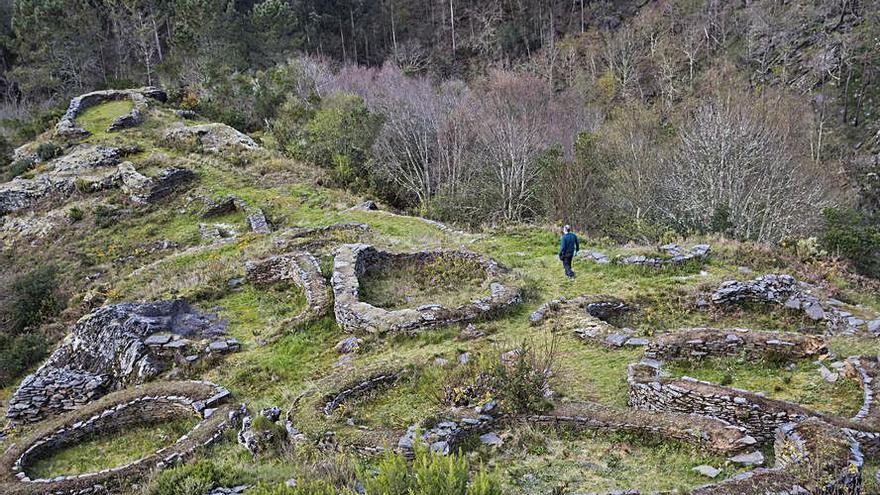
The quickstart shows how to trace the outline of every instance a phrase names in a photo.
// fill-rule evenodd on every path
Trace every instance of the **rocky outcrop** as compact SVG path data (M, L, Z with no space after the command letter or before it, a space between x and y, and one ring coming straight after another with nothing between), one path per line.
M860 331L880 337L880 314L870 319L861 318L846 310L843 302L828 298L821 298L819 288L797 280L793 277L785 274L769 274L747 281L727 281L721 284L717 290L710 295L709 302L714 305L723 305L747 302L779 304L790 310L802 311L812 320L824 322L830 334L852 334Z
M477 263L490 280L499 279L508 271L489 258L471 252L455 251L421 252L396 254L378 251L371 246L362 244L346 244L336 250L332 283L335 300L334 309L337 321L346 331L387 332L410 332L432 327L473 320L492 315L505 310L521 301L520 289L496 281L490 282L490 295L455 308L448 308L438 304L427 304L417 308L396 310L392 311L376 307L360 300L360 278L370 268L392 269L395 263L425 263L443 256L452 256Z
M174 365L185 365L198 360L201 356L235 351L240 347L237 341L224 337L226 322L217 320L215 316L198 313L182 300L140 304L126 303L102 307L79 320L70 333L42 367L24 379L10 400L6 416L14 422L32 422L80 407L108 392L143 383L154 378Z
M231 409L222 404L230 394L226 389L207 382L158 382L114 393L46 423L8 448L0 459L0 493L18 495L57 494L72 495L103 493L106 487L132 484L156 469L164 469L184 460L200 449L221 439L228 426ZM188 433L167 446L133 462L96 472L77 475L63 475L50 479L32 479L28 473L35 462L54 452L77 444L88 438L146 424L152 424L187 416L199 418L198 424Z
M76 147L68 153L47 163L48 171L40 174L31 179L18 178L0 185L0 215L2 215L29 207L41 199L51 194L68 195L74 191L78 182L90 190L99 190L111 186L116 179L116 166L124 155L132 150L96 145L84 144Z
M215 123L189 126L175 125L166 130L163 139L165 143L171 146L192 151L199 151L211 153L221 153L232 151L254 150L259 148L255 141L248 136L224 124Z
M143 120L143 113L146 108L148 99L164 102L168 97L163 90L153 87L144 87L144 88L124 90L111 90L97 91L78 96L72 99L65 114L56 125L56 135L64 137L81 137L89 135L88 131L79 126L76 120L79 114L87 108L110 101L128 99L132 101L133 107L129 113L118 118L110 125L108 131L115 131L139 125Z

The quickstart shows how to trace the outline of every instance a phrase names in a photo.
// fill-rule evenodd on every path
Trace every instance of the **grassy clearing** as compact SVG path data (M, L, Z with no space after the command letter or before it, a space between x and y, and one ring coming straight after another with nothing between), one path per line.
M794 402L819 411L843 417L850 417L856 413L862 405L863 397L862 390L856 381L841 377L834 383L830 383L823 379L819 373L816 365L811 362L801 362L788 365L773 363L751 363L729 358L723 359L712 359L697 363L676 362L667 364L667 369L677 376L687 375L699 379L756 392L761 392L769 397Z
M402 263L394 263L376 270L369 270L360 279L361 300L375 306L391 310L416 307L426 304L441 304L447 307L457 307L489 294L485 271L477 262L446 256L424 264Z
M170 445L192 428L198 420L192 417L185 417L159 423L135 426L108 434L94 435L75 445L70 446L36 462L27 472L33 478L50 478L62 475L75 475L97 471L123 465L150 454L163 447Z
M89 107L78 116L76 120L81 127L88 131L94 136L102 136L107 134L107 130L114 120L130 112L133 108L133 104L131 100L127 99L116 100Z
M489 465L498 467L504 475L506 483L505 494L608 492L615 490L636 489L646 493L658 491L679 490L683 493L694 487L707 483L708 479L691 470L698 465L707 464L723 470L722 476L726 477L738 472L723 457L708 455L689 445L628 434L536 429L529 427L520 427L509 434L498 455L492 456Z

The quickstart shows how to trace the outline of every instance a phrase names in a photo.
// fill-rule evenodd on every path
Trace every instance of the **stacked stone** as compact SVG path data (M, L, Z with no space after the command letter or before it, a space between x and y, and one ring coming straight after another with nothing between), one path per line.
M391 311L379 308L359 300L360 288L359 278L369 270L392 269L395 264L402 263L424 264L443 256L452 256L477 262L488 277L498 277L509 272L493 260L475 253L460 251L442 251L395 254L378 251L371 246L362 244L346 244L337 249L334 264L334 271L331 282L335 298L335 313L337 321L348 332L363 331L374 333L403 331L410 332L428 328L473 320L500 312L521 302L521 290L498 282L490 282L490 295L455 308L447 308L438 304L427 304L416 308Z
M296 285L302 290L306 298L307 306L306 310L287 321L285 326L293 326L323 316L328 312L331 305L330 293L316 258L308 252L299 251L271 257L258 261L250 261L246 263L245 268L247 281L257 286L267 286L275 284L288 282Z
M327 396L322 410L325 415L331 415L341 404L352 399L363 395L381 387L394 384L401 375L401 371L381 373L364 380L358 381L354 384Z
M69 104L68 109L56 125L56 135L63 137L81 137L89 135L87 131L77 124L76 119L81 112L90 107L109 101L129 99L133 102L133 108L131 112L116 119L111 124L108 131L116 131L138 125L143 121L143 112L147 106L147 98L163 102L168 98L163 90L153 87L144 87L144 88L124 90L111 90L97 91L78 96L72 99Z
M314 228L295 227L278 232L273 238L273 242L277 248L288 249L293 248L310 250L324 245L341 242L337 240L339 235L350 233L355 241L369 230L369 226L363 223L351 222L345 222Z
M31 422L78 407L112 390L146 382L176 363L185 364L199 360L200 354L232 352L241 348L237 340L224 337L226 323L211 315L199 314L182 300L151 303L125 303L98 308L78 321L71 333L35 373L26 377L9 402L7 417L16 422ZM53 391L48 396L39 390Z
M660 360L698 360L708 356L717 357L743 357L753 360L776 356L788 359L799 360L821 355L827 352L825 341L821 336L804 335L796 333L758 332L745 329L734 329L726 330L711 328L696 328L663 335L655 338L646 348L645 357Z
M699 260L707 258L711 250L710 246L706 244L699 244L689 249L685 249L674 243L661 246L659 249L666 252L669 256L663 257L637 255L633 255L611 259L608 255L597 251L585 250L579 252L579 256L600 264L605 264L612 263L622 265L635 265L651 267L657 267L675 265L682 265L694 260Z
M815 294L819 291L812 285L797 281L794 277L786 274L771 274L758 277L749 281L725 281L710 297L711 303L717 305L747 302L773 303L782 305L789 309L802 311L814 321L824 321L830 334L852 334L860 330L880 337L880 317L868 320L856 316L842 308L843 303L833 299L821 299Z
M727 454L739 452L756 444L756 440L747 434L743 428L737 427L717 419L697 415L660 412L647 413L640 411L612 409L598 404L586 403L566 403L562 409L549 414L525 416L517 419L528 424L541 424L557 426L572 426L583 428L642 433L699 444L713 452Z
M163 469L177 463L193 454L196 450L219 440L227 426L226 414L214 414L229 395L228 390L207 382L173 382L146 387L134 397L123 391L104 400L100 408L95 407L83 412L73 412L53 424L49 429L45 429L11 447L1 458L7 474L0 477L0 492L11 494L31 494L42 493L65 494L102 493L107 481L118 480L128 483L153 468ZM183 415L194 415L204 418L191 431L172 444L133 462L95 472L72 476L60 476L50 479L30 479L26 472L33 463L57 450L98 434L127 429L137 425L170 420ZM167 391L178 389L177 393Z

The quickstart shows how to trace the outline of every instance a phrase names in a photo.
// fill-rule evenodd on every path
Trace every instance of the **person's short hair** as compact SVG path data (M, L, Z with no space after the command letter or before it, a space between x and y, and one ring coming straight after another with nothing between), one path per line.
M565 226L564 224L563 230L566 234L567 233L571 232L571 228L570 225L566 224Z

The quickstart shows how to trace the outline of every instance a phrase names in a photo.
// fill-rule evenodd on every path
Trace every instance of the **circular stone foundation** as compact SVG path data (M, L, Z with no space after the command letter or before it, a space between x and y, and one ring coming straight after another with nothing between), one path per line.
M11 495L40 494L85 494L117 489L138 479L155 469L164 469L190 456L197 450L218 440L228 425L228 406L219 405L230 395L224 388L205 382L158 382L113 393L82 408L48 422L12 446L0 459L0 468L4 473L0 478L0 492ZM158 423L184 416L191 416L200 420L191 430L171 444L133 462L91 473L55 477L50 479L31 479L28 474L35 462L65 448L76 445L83 440L107 432L116 432L133 426Z
M380 251L369 245L352 244L341 246L336 252L332 282L335 299L335 311L337 322L349 332L362 331L375 333L404 331L411 332L427 328L468 321L490 316L521 302L521 290L509 283L510 275L508 270L489 258L475 253L460 251L439 251L408 253L391 253ZM412 308L386 309L365 301L362 280L372 274L387 270L396 270L415 266L431 266L431 272L439 281L453 277L464 266L463 276L473 276L473 270L479 270L479 276L486 275L481 284L488 287L489 295L475 298L464 304L453 304L425 303ZM421 284L433 284L432 280L420 280ZM448 273L443 272L451 267Z

